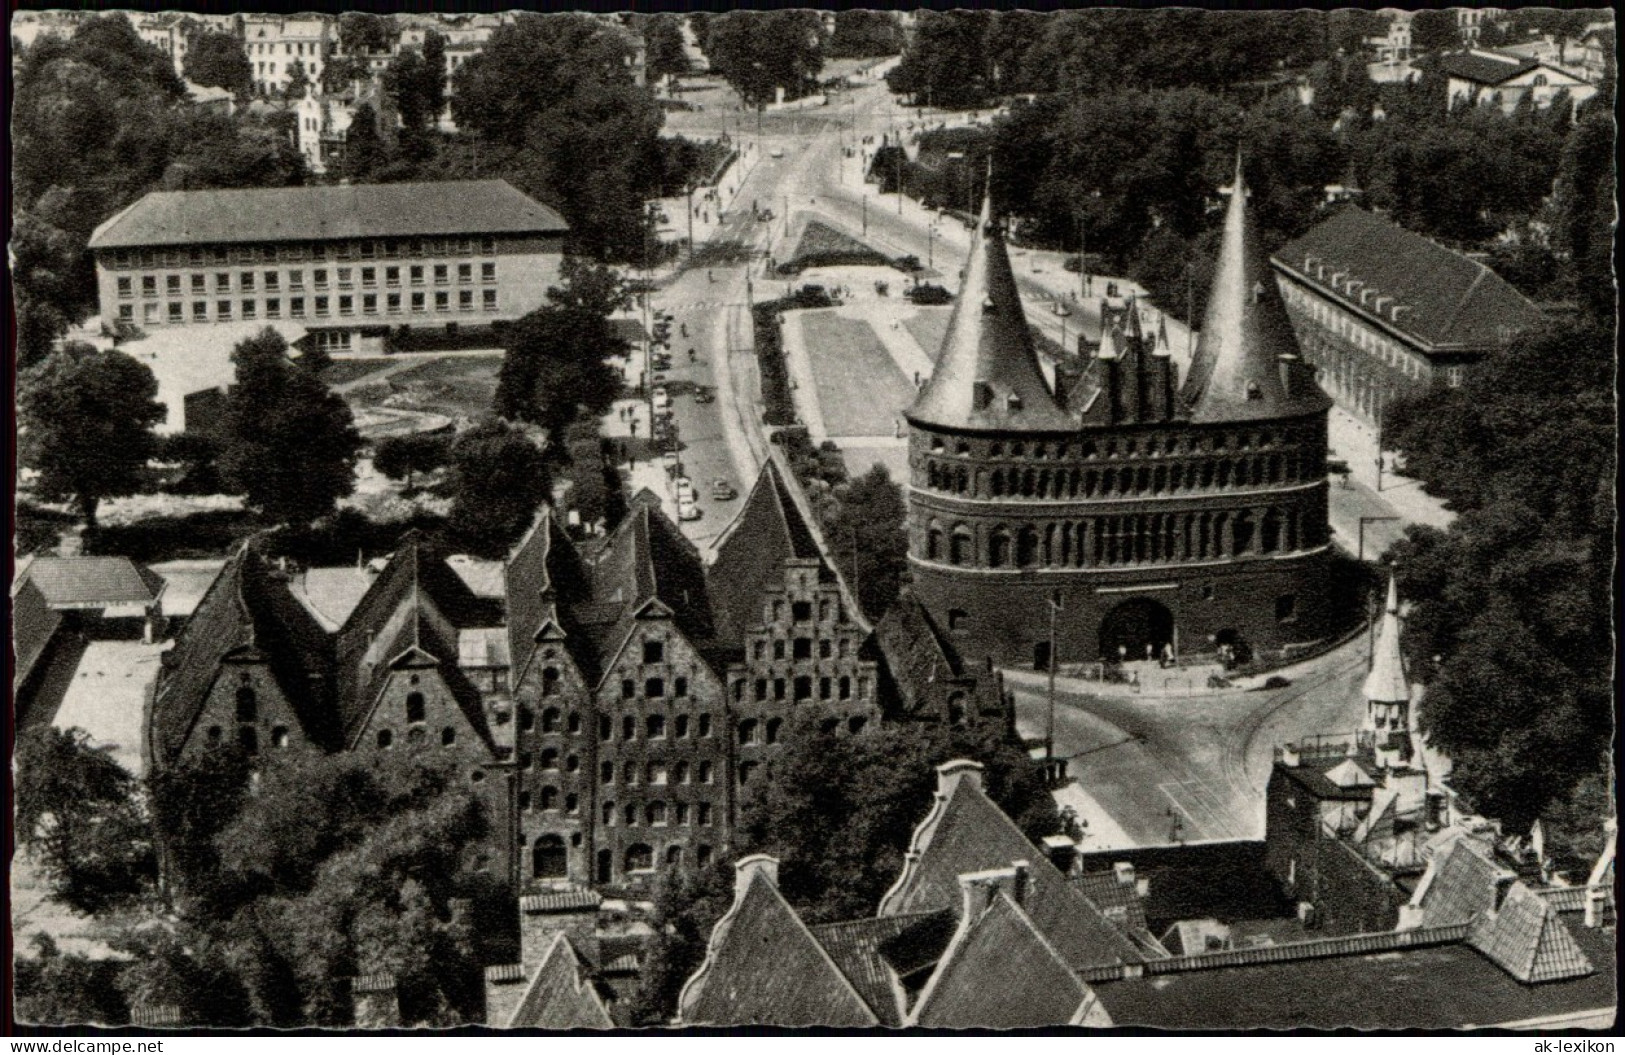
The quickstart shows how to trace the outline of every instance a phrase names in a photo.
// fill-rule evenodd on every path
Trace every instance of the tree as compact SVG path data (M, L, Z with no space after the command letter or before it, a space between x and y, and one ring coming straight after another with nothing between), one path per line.
M352 55L360 55L388 51L396 34L387 18L370 12L351 11L341 14L338 21L338 32L339 42L344 51Z
M11 241L13 292L16 314L18 361L23 369L41 362L71 325L82 321L95 297L94 283L85 281L95 273L83 266L84 243L26 210L19 210L15 218Z
M241 98L250 94L253 88L253 68L241 39L234 34L222 31L203 30L190 36L187 53L183 60L183 69L188 80L203 86L226 88Z
M317 378L289 362L287 342L269 326L257 336L243 341L232 351L237 377L227 394L223 428L225 441L221 469L252 507L279 523L304 524L332 511L337 500L352 493L361 440L348 405Z
M605 360L625 351L625 343L612 332L606 317L625 301L624 285L613 270L568 257L562 268L563 286L548 289L549 304L511 324L505 335L505 353L493 407L499 416L542 424L557 436L580 412L598 416L608 411L620 389L620 375Z
M1424 9L1414 12L1411 23L1412 46L1417 52L1429 52L1453 49L1460 46L1461 41L1456 9Z
M288 80L283 93L283 100L285 104L293 103L303 98L308 92L312 83L304 63L297 59L288 68Z
M21 1022L44 1025L91 1024L110 1026L125 1025L129 1020L129 1008L115 985L124 965L112 959L92 959L77 953L64 954L48 935L42 932L31 936L34 956L18 956L15 960L16 1015Z
M959 108L975 107L986 103L989 93L989 71L985 44L994 16L986 11L948 11L944 12L921 12L913 39L904 50L900 63L888 74L887 82L892 91L912 96L915 104Z
M377 113L370 103L361 103L355 110L345 139L344 172L353 183L365 182L388 162L388 151L379 133L379 121Z
M831 58L867 58L897 55L902 50L903 34L895 16L892 12L858 9L836 11L834 29L824 49L825 54Z
M764 105L773 101L781 88L789 99L798 98L817 88L817 75L822 66L823 21L817 12L804 10L778 10L774 11L732 11L710 19L702 46L713 72L721 76L739 93L748 105Z
M529 526L539 505L551 495L551 477L544 455L523 430L497 419L480 424L459 435L451 450L453 474L453 499L449 528L474 553L495 558L503 557Z
M452 439L445 435L420 433L386 438L379 443L373 459L374 468L392 480L405 480L406 490L412 492L415 473L428 473L447 465L451 455Z
M1598 326L1607 326L1614 319L1616 295L1612 255L1614 236L1615 134L1612 114L1600 110L1588 114L1574 130L1565 144L1554 188L1555 210L1558 220L1554 241L1563 251L1571 268L1573 286L1581 295L1582 303Z
M1611 574L1613 557L1615 441L1612 387L1615 366L1611 331L1582 324L1527 335L1481 363L1460 388L1442 390L1390 408L1384 431L1431 493L1443 496L1460 512L1447 533L1414 527L1394 553L1404 595L1415 600L1405 631L1411 669L1429 685L1421 707L1421 726L1454 763L1452 783L1480 811L1518 830L1572 793L1578 781L1602 762L1612 718Z
M45 726L31 730L18 737L16 760L16 828L20 842L33 855L50 881L52 897L79 912L96 913L138 897L156 876L156 860L146 817L137 800L138 784L111 756L109 748L94 747L85 731Z
M157 383L150 369L120 351L104 352L78 342L68 344L22 375L19 394L20 458L23 466L39 472L38 490L42 497L73 500L86 525L93 528L101 500L134 493L142 484L142 473L157 447L153 427L164 418L165 408L156 401Z
M674 14L660 13L648 19L644 34L647 74L652 78L678 77L691 71L682 30L682 17Z
M834 492L835 502L825 511L824 532L836 561L845 573L866 618L877 621L896 599L907 564L906 506L901 489L891 478L885 467L876 463L869 472Z
M433 155L437 124L444 105L444 39L431 31L426 35L423 54L410 50L403 51L391 61L383 76L383 88L393 101L400 118L400 146L402 154L409 159L421 160Z

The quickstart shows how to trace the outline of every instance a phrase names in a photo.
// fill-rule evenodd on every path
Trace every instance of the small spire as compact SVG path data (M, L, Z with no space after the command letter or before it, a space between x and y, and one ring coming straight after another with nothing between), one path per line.
M1396 573L1391 571L1386 605L1373 651L1371 668L1364 686L1364 696L1368 702L1395 703L1409 703L1410 692L1400 644L1400 624Z

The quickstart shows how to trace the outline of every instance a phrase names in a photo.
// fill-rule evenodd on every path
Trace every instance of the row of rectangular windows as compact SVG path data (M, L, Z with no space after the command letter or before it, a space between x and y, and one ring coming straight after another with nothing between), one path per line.
M255 272L245 271L237 274L235 289L240 292L254 292L262 277L264 291L273 292L282 287L281 273L276 271ZM213 275L213 288L216 293L233 291L233 275L229 272L218 272ZM209 290L209 275L193 272L189 277L190 292L202 295ZM359 268L361 288L375 288L378 284L378 268L370 266ZM349 267L336 268L336 281L340 289L354 288L355 280L354 269ZM450 264L433 264L433 281L436 286L451 284ZM413 286L426 285L426 268L422 265L410 265L407 269L408 283ZM182 274L165 275L165 291L171 295L181 295L184 284ZM134 296L134 276L119 276L116 281L118 295L125 298ZM144 296L157 296L159 275L141 275L141 289ZM474 283L473 263L459 263L455 277L458 284ZM399 287L401 283L401 267L384 267L383 281L386 287ZM312 286L319 290L329 287L329 270L322 268L311 271ZM480 282L489 283L497 281L497 264L485 261L480 267ZM287 273L287 288L295 290L304 289L305 278L303 270L293 270Z
M792 640L791 658L797 660L813 659L813 638L797 637ZM824 638L817 641L818 658L827 659L834 657L836 644L830 639ZM786 640L776 638L772 643L773 660L782 660L786 658ZM767 640L757 640L752 644L753 657L756 661L766 659ZM838 643L839 658L847 658L849 654L849 641L843 637Z
M217 300L211 318L208 301L192 301L191 322L231 321L238 310L243 321L259 318L260 301L249 299L238 302ZM429 313L426 293L414 292L406 303L399 293L386 294L382 314L399 315L408 310L412 313ZM287 318L307 318L307 297L291 297L287 303ZM186 304L169 301L165 318L170 324L187 322ZM329 296L313 297L310 314L318 318L330 317L332 313ZM375 316L381 314L377 294L366 294L361 297L360 315ZM265 319L283 318L283 301L279 298L268 298L263 303ZM354 317L357 313L354 296L338 296L337 314L342 317ZM498 311L497 290L484 289L478 309L488 312ZM472 312L476 310L473 290L462 290L458 292L457 311ZM452 310L449 292L435 292L433 312L447 312ZM159 304L145 303L142 322L155 324L160 321ZM120 304L118 311L119 320L135 322L134 304Z
M645 726L647 739L666 739L666 719L664 715L653 714L646 717ZM680 739L690 737L690 715L676 715L673 721L673 736ZM702 713L697 716L695 735L701 738L712 737L712 725L710 713ZM637 736L637 718L631 714L622 717L621 739L632 740ZM607 742L613 738L613 722L608 716L599 716L599 739ZM622 683L624 692L627 683ZM679 683L683 683L685 679L678 679Z
M700 761L692 771L686 761L679 761L670 766L661 762L647 762L643 775L648 786L687 785L693 783L708 785L714 784L714 768L710 761ZM621 781L629 785L638 785L639 772L635 762L623 763ZM610 785L615 783L615 769L613 761L603 761L600 765L600 784Z
M653 802L646 805L641 812L642 817L649 826L664 826L668 823L666 803ZM709 827L712 823L712 808L710 803L695 803L693 824ZM678 825L686 825L690 823L689 803L675 803L673 807L674 818L671 823ZM640 822L640 812L636 804L627 804L621 814L626 826L637 826ZM602 804L602 817L605 827L615 827L618 812L611 801Z
M491 237L458 237L454 238L371 239L336 242L292 243L254 245L224 245L115 250L102 258L116 268L143 267L147 268L259 263L382 258L405 256L479 255L490 256L496 255L496 240Z

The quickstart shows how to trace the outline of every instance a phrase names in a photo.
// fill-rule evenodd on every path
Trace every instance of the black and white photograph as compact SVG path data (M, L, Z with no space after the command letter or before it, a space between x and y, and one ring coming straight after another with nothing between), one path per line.
M97 7L11 9L12 755L9 1032L46 1036L448 1036L767 1033L899 1037L1014 1030L1076 1038L1477 1031L1594 1037L1616 1029L1616 34L1611 8L1125 7L514 9L444 5Z

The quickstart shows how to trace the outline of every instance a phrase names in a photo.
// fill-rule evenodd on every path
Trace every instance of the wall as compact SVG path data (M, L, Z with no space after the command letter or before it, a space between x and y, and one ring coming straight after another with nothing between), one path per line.
M520 844L519 876L522 888L541 888L562 879L578 884L591 882L593 851L592 834L593 779L597 769L596 715L591 705L591 688L559 642L541 644L514 691L514 704L518 714L517 747L519 758L518 828ZM567 871L564 876L539 874L534 850L539 840L550 837L561 840L566 850Z
M312 747L297 716L267 663L224 663L220 665L205 704L194 724L180 755L183 759L193 757L216 744L239 743L257 757L284 750L304 750ZM245 691L253 695L240 697L244 710L239 710L239 694ZM239 714L253 716L240 722Z

